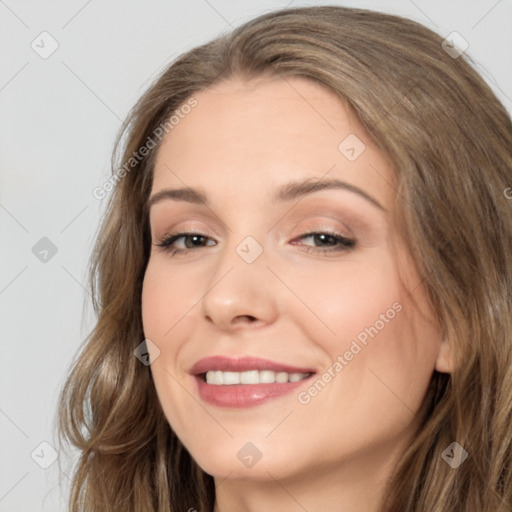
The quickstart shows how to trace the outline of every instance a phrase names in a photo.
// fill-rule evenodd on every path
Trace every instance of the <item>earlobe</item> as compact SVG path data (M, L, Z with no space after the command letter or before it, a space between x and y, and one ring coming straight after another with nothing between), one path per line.
M455 369L452 346L448 340L443 338L441 341L439 350L438 355L436 361L435 368L438 372L445 373L452 373Z

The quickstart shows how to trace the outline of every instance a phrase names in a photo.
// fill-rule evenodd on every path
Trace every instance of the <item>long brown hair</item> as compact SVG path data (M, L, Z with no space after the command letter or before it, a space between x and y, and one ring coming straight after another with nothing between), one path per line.
M149 368L134 357L134 350L144 339L141 315L141 287L150 252L148 216L144 206L151 189L154 158L158 148L158 126L170 131L169 119L199 91L229 77L305 76L337 93L359 117L373 139L395 164L398 213L396 220L417 266L446 338L453 347L458 366L450 375L434 372L421 412L423 421L410 447L403 455L385 494L381 510L397 512L503 512L512 510L512 203L505 192L512 184L512 124L506 111L463 54L456 59L444 50L441 37L417 23L399 17L359 9L319 6L271 12L251 21L229 33L182 55L161 74L137 103L119 135L113 157L113 189L90 262L90 283L97 323L85 341L61 392L58 425L61 438L81 451L70 493L70 511L176 511L191 507L201 512L212 512L215 496L214 479L199 468L171 429L159 404ZM455 441L468 453L468 459L454 470L441 455ZM144 157L130 160L150 138L157 144Z

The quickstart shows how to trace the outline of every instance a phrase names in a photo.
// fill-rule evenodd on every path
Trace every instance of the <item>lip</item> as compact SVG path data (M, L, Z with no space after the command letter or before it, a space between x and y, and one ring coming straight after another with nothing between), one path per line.
M298 367L290 365L256 357L251 357L245 356L241 357L211 356L199 360L190 369L189 373L196 376L204 373L210 370L239 372L253 370L269 370L277 372L298 373L315 373L315 369L306 367Z
M288 395L297 388L309 382L316 372L313 368L298 367L255 357L239 357L211 356L200 360L194 364L189 373L193 376L200 396L203 401L219 407L239 409L253 407ZM203 379L203 374L210 370L239 372L251 370L269 370L277 372L298 373L312 373L309 377L297 382L263 384L231 385L219 386L206 383Z

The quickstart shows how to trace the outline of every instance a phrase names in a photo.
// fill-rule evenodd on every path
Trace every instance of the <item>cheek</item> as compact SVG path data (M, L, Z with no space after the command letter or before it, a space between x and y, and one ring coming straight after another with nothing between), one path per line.
M197 275L189 275L176 269L170 270L163 259L151 258L148 264L144 278L142 292L142 319L145 336L150 339L161 340L168 339L178 327L182 329L182 322L187 323L186 315L197 303L200 293L200 284Z
M385 253L378 251L371 258L367 258L362 261L346 261L341 264L331 266L327 265L289 278L297 294L302 297L312 314L301 316L311 339L322 345L331 356L337 355L347 349L351 340L359 336L364 341L366 330L378 322L377 328L382 326L381 314L394 319L396 311L392 306L399 301L402 294L401 285L391 260Z
M392 411L399 417L408 418L411 410L416 410L424 396L433 370L441 337L434 322L419 314L409 294L408 285L403 284L395 262L390 255L380 253L364 262L348 262L337 272L317 272L314 280L311 273L295 280L295 290L307 299L309 308L316 315L305 315L301 321L309 339L322 349L329 362L324 371L326 386L319 385L317 390L311 390L311 399L315 401L320 415L324 406L342 418L348 409L362 420L370 410L384 416ZM422 308L421 286L412 294ZM343 411L339 410L339 403L344 403L347 408ZM411 279L412 287L416 286L417 280Z
M188 333L192 332L194 323L190 314L200 295L196 294L193 287L198 288L197 280L187 276L176 270L170 271L164 259L154 258L149 261L144 278L142 290L142 323L145 337L157 345L160 351L158 357L154 359L150 367L156 391L168 422L179 432L185 432L187 414L190 403L190 396L184 391L183 383L186 376L176 366L180 353L188 338Z

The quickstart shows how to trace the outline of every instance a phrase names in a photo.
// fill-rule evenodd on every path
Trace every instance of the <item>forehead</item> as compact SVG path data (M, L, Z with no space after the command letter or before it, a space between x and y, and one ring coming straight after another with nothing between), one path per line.
M261 188L262 183L275 187L292 179L330 177L343 179L363 188L379 197L382 204L390 200L392 175L390 164L384 154L377 148L353 113L335 93L309 79L301 77L287 77L268 80L246 81L234 78L192 95L198 103L164 138L157 154L154 174L153 191L172 186L219 187L226 193L239 191L242 184L248 192ZM361 154L354 160L352 149Z

